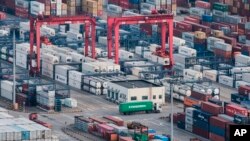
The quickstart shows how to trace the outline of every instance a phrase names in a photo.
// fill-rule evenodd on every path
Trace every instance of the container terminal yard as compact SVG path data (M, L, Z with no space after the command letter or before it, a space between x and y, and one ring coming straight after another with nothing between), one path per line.
M250 1L228 0L0 0L0 141L234 141L230 136L232 127L236 125L250 125Z

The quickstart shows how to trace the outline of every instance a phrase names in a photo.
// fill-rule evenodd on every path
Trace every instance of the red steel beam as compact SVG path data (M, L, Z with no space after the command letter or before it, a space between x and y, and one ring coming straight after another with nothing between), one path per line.
M112 44L113 46L112 37L112 29L114 29L115 37L115 42L114 46L115 52L115 63L118 64L119 64L119 27L120 25L129 24L139 24L146 23L151 24L162 23L162 43L161 50L164 51L166 50L166 40L167 24L168 24L169 44L169 53L170 63L170 67L172 66L174 62L173 59L173 15L171 14L164 14L160 15L140 16L124 17L108 17L108 21L107 19L108 25L108 35L107 39L108 45L108 58L110 59L112 58L111 53L112 55Z
M35 67L32 63L32 61L30 61L30 66L31 74L36 74L40 72L40 27L43 25L49 25L68 24L86 24L85 30L85 56L88 55L89 37L89 31L90 27L89 24L91 24L91 28L92 28L91 32L92 44L91 43L92 49L92 58L96 58L95 53L96 44L95 43L96 35L95 31L96 21L94 18L83 16L74 16L70 17L54 17L42 18L44 17L32 18L30 20L30 55L33 56L34 36L36 31L36 42L37 50L36 65Z

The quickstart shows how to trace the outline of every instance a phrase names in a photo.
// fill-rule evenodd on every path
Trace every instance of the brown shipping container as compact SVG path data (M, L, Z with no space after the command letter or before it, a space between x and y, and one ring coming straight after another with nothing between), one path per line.
M195 104L200 104L201 101L198 100L194 98L190 97L185 97L184 100L184 106L191 107Z
M225 138L221 136L211 133L210 132L209 139L212 141L225 141Z
M234 38L229 37L225 36L221 36L223 37L218 37L224 40L226 42L224 43L231 44L233 47L237 45L237 40Z
M213 127L214 126L224 129L225 129L227 124L230 122L222 118L215 116L214 116L210 118L210 123Z
M175 113L174 116L174 122L178 123L176 122L180 121L185 122L185 113L184 112L182 113Z
M204 92L202 92L198 91L200 92L193 90L191 92L191 97L192 97L198 100L204 101L208 101L209 98L213 98L212 97L211 95Z
M231 59L232 55L232 51L225 51L220 49L214 48L214 52L215 56L224 58L225 59Z
M238 92L240 95L249 96L250 92L250 86L241 86L238 88Z
M204 130L201 128L194 126L193 127L193 133L197 134L198 135L208 139L209 137L209 132L205 130Z
M119 139L119 141L135 141L131 138L133 137L124 137L120 136Z
M181 22L176 22L176 28L184 31L192 31L192 25L187 23Z
M209 113L213 115L223 114L223 107L209 102L201 102L201 109L204 111Z
M176 29L174 29L173 32L174 36L181 38L182 38L182 32L184 32L184 31Z
M195 23L199 24L201 22L199 21L201 20L190 17L184 17L184 21L192 22Z
M104 116L103 118L113 122L117 125L120 126L124 126L124 122L121 118L113 116Z

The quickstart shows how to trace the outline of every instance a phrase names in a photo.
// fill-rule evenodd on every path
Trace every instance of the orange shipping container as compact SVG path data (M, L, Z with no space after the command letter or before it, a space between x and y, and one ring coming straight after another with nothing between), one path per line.
M185 97L184 100L184 105L190 107L191 107L196 104L200 104L202 102L198 100L190 97Z

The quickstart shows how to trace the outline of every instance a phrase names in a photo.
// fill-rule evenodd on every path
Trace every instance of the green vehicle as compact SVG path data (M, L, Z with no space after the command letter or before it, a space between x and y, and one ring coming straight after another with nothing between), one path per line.
M150 113L152 112L156 113L160 113L162 110L160 105L152 102L153 101L136 101L134 102L125 102L120 104L119 107L119 112L125 115L128 115L135 112L143 112Z

